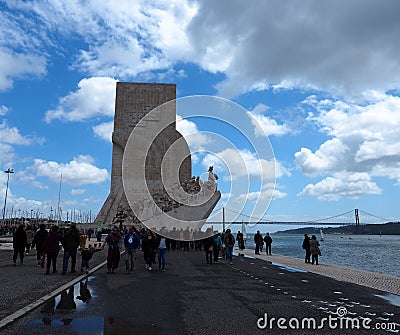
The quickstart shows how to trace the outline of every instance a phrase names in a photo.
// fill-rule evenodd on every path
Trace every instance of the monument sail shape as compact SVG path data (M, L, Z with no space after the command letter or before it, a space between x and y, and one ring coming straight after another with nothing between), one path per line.
M107 225L113 223L119 211L123 211L127 214L125 224L131 224L139 222L151 229L168 235L169 230L198 229L202 227L221 196L215 186L207 182L200 186L199 181L192 178L190 150L184 138L176 129L176 86L172 84L124 83L119 82L117 85L114 123L111 182L110 193L98 215L95 222ZM188 185L196 185L196 181L198 187L188 189Z

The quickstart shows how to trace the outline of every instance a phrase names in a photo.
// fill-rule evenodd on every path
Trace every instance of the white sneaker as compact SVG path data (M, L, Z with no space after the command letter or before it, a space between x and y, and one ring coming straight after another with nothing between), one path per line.
M149 267L147 263L145 267L147 270Z
M151 266L147 268L149 269L147 270L152 271L152 267Z

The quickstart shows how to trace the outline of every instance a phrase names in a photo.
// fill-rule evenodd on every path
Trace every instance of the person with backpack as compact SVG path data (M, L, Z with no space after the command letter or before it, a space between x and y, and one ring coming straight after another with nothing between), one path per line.
M271 255L272 239L270 235L268 234L270 233L266 233L266 236L264 237L264 241L266 245L266 253L267 255Z
M221 237L219 233L217 233L213 238L213 247L214 259L214 263L218 263L219 253L222 246L222 241Z
M130 227L124 238L125 254L125 259L126 273L132 273L134 269L134 260L136 249L139 247L140 241L139 235L136 232L133 227Z

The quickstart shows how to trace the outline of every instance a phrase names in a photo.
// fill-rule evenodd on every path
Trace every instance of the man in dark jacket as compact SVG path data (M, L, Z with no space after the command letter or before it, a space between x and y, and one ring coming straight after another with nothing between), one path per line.
M264 237L264 241L266 245L266 251L267 255L271 255L272 238L271 237L268 232L267 234L266 232L266 236Z
M310 263L311 254L310 249L310 239L308 235L309 234L304 234L304 238L303 242L302 247L305 251L305 263Z
M255 248L255 254L260 254L260 246L261 246L263 242L263 238L260 232L261 231L257 231L257 232L254 236L254 242L256 247Z
M64 249L63 264L63 270L62 274L65 274L67 270L69 258L71 257L71 273L75 273L77 250L80 244L80 234L77 228L75 223L72 223L70 228L65 232L62 243Z
M13 256L13 265L16 266L16 261L19 253L20 260L20 263L23 264L24 254L25 248L27 241L27 237L26 233L24 229L24 225L22 224L20 225L19 225L13 236L13 247L14 251Z
M39 266L41 263L41 257L45 250L45 242L48 235L48 233L46 229L45 224L40 224L39 230L36 233L33 240L32 244L32 248L36 246L37 256L37 262Z

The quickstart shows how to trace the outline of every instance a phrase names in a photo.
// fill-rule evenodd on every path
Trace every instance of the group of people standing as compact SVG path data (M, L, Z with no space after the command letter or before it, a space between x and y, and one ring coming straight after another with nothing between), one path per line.
M220 251L223 258L227 260L232 265L233 248L235 244L235 238L232 233L230 228L224 232L220 233L216 233L212 236L209 237L204 240L204 248L206 259L207 264L219 263L219 257Z
M268 255L272 255L272 239L269 233L265 233L267 234L263 237L259 230L254 236L255 250L255 254L259 254L258 255L263 251L264 244L265 242L266 250L266 254Z
M154 233L150 230L145 230L139 231L133 227L131 227L127 230L120 230L115 225L105 239L105 244L108 244L107 263L107 274L113 274L119 265L121 252L120 247L123 243L125 250L124 256L125 258L125 273L132 273L134 270L134 262L136 258L136 251L140 248L143 252L144 259L146 264L146 268L148 271L152 271L152 267L155 262L155 256L158 255L158 260L159 270L165 271L167 248L167 241L165 237Z
M80 234L75 223L72 223L70 228L66 229L63 234L57 225L52 226L48 232L45 225L41 224L36 232L28 225L25 231L25 226L22 224L18 226L13 236L13 264L15 267L19 255L20 264L23 264L25 249L28 256L30 248L36 248L37 265L44 267L44 261L47 257L46 266L46 275L50 275L50 269L52 266L52 273L57 273L57 258L60 251L60 243L64 249L63 260L63 264L62 275L66 274L68 267L69 259L71 259L71 273L77 272L76 271L77 252L80 245Z
M303 242L302 247L305 251L305 263L309 263L318 265L318 261L320 255L321 257L321 252L319 247L320 245L315 235L312 235L311 240L308 235L309 234L304 234L304 238Z

